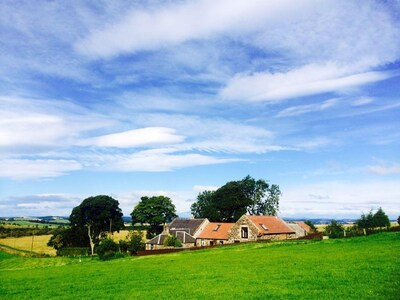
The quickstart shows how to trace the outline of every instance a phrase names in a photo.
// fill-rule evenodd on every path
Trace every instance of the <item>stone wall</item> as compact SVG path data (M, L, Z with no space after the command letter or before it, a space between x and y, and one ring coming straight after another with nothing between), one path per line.
M228 241L231 242L240 241L238 242L255 241L259 238L259 232L258 228L254 225L254 223L249 220L245 214L244 216L243 216L239 219L231 229L228 235ZM241 231L242 226L243 227L247 227L248 229L248 238L242 238Z

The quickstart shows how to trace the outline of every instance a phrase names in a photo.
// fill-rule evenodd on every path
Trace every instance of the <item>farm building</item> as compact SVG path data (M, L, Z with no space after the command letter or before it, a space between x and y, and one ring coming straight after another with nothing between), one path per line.
M276 216L257 216L243 215L234 225L231 229L228 237L229 241L234 242L241 242L261 240L278 240L291 239L296 238L295 231L288 226L283 220Z
M168 235L172 235L176 237L182 244L185 248L196 246L196 237L202 232L209 222L208 219L182 219L176 218L168 225L170 226L165 226L164 231L150 240L146 244L146 250L152 250L165 248L163 244L165 239Z
M289 227L295 231L296 237L297 238L306 236L311 233L312 233L312 231L311 227L304 223L305 222L292 222L288 223Z
M222 245L226 243L229 243L228 238L230 229L236 224L234 223L208 223L204 230L201 232L197 238L196 245L199 246L205 246Z

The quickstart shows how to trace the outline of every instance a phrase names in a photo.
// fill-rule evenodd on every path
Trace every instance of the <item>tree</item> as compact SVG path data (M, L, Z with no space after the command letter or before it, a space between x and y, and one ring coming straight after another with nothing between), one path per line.
M242 186L247 198L252 202L247 208L247 212L251 215L277 215L279 208L279 201L281 194L281 192L278 185L274 184L270 185L264 180L260 179L256 181L253 177L247 176L241 182Z
M374 227L390 227L390 222L389 218L385 213L381 207L380 207L376 213L374 214L372 219Z
M121 240L120 239L119 244L121 251L125 252L129 252L132 256L133 255L137 253L137 251L144 250L145 248L145 243L143 239L143 233L140 231L130 231L128 235L125 240Z
M192 204L191 209L192 215L195 217L207 218L211 221L234 222L238 220L242 215L247 213L253 215L276 215L279 208L279 200L281 193L277 184L270 185L261 179L257 180L247 175L244 179L237 181L230 181L215 191L214 192L206 191L198 195L196 202Z
M397 222L400 226L400 215L397 220Z
M131 214L132 220L132 224L139 223L143 224L146 223L150 224L149 236L152 236L162 231L160 225L164 224L171 221L178 216L176 214L176 209L170 198L163 196L157 196L149 197L145 196L141 197L141 201L135 206Z
M87 231L87 235L89 239L92 256L94 253L94 246L98 243L101 234L108 231L111 232L117 231L123 228L124 224L122 218L122 211L119 207L119 202L111 197L104 195L99 195L94 197L90 197L86 199L78 206L73 209L69 218L72 229L80 229L85 228Z
M327 235L331 238L339 238L344 236L344 229L343 225L342 225L335 220L331 220L331 222L325 229L324 234Z
M374 223L372 210L366 215L363 213L360 218L360 219L357 220L356 223L358 227L358 228L363 229L370 229L374 228Z
M207 218L211 221L219 219L218 218L219 214L216 207L215 207L213 198L215 192L213 191L204 191L200 193L199 193L197 197L197 201L192 204L191 207L191 212L194 218Z

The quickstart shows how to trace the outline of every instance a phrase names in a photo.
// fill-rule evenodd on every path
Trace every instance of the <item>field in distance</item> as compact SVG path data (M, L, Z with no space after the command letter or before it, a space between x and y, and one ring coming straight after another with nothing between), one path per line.
M293 241L289 242L240 244L217 248L182 252L164 255L125 258L102 262L97 259L62 258L58 257L42 258L29 258L0 253L0 295L6 299L173 299L265 299L269 298L294 299L397 299L400 291L400 232L391 232L340 240L308 241Z

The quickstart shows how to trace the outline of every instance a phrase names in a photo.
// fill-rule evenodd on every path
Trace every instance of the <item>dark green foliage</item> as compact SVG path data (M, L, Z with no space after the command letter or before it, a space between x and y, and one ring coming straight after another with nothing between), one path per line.
M119 207L119 202L111 197L104 195L98 195L100 196L90 197L86 199L78 206L73 209L69 219L72 230L79 229L86 229L87 235L88 235L92 253L94 252L94 247L99 241L102 232L113 232L122 229L124 225L122 218L122 211Z
M344 237L344 229L343 225L342 225L335 220L331 220L331 222L325 229L324 234L330 237L331 238L339 238Z
M217 190L215 192L213 196L214 204L216 208L219 213L218 220L210 220L210 221L233 222L237 221L243 214L246 214L247 208L251 203L251 199L248 198L246 194L242 184L238 181L229 182Z
M56 249L57 250L61 249L64 247L87 247L89 244L89 239L85 228L77 227L73 227L71 228L59 228L55 230L47 245Z
M263 180L256 180L248 175L242 180L229 182L215 191L205 191L199 194L196 202L192 204L191 209L192 215L196 218L207 218L211 221L216 222L236 222L242 215L247 213L253 215L276 215L279 208L279 200L281 193L278 185L270 185Z
M145 243L143 239L143 233L140 231L130 231L126 239L125 240L121 240L119 241L119 245L121 252L126 253L133 255L137 253L137 251L144 250L145 250Z
M360 216L362 217L356 221L357 226L362 229L370 229L374 228L374 223L372 209L366 216L364 213Z
M143 224L146 223L150 224L149 233L151 237L161 232L163 227L159 225L161 225L170 222L177 217L176 213L176 209L170 198L163 196L158 196L148 197L146 196L141 198L141 201L136 205L131 214L132 220L132 224L139 223Z
M400 215L397 220L397 222L400 226Z
M29 236L36 235L42 235L53 234L55 233L57 229L48 227L49 226L33 227L9 227L1 226L0 224L0 238L15 237Z
M111 239L110 238L106 238L106 239L101 240L99 244L96 247L96 252L101 260L107 260L114 257L114 256L119 250L118 244Z
M380 228L385 227L390 227L390 221L388 217L385 213L382 208L379 208L377 212L373 215L372 209L366 216L364 213L360 216L362 217L356 221L357 226L361 229L364 229L369 230L378 227Z
M380 207L373 217L373 221L374 227L380 227L378 228L385 227L390 227L390 221L388 217L385 213L381 207Z
M313 232L317 232L317 228L316 228L314 223L310 220L307 220L303 222L308 225L312 230Z
M202 191L197 197L197 201L192 204L191 207L191 212L194 218L207 218L211 221L218 220L219 218L219 214L216 207L215 207L213 198L215 193L214 191Z
M166 237L163 243L164 246L177 247L182 247L182 245L181 241L174 236L173 235L169 235L171 236Z

